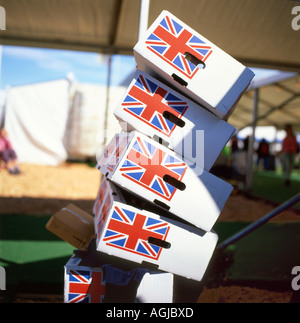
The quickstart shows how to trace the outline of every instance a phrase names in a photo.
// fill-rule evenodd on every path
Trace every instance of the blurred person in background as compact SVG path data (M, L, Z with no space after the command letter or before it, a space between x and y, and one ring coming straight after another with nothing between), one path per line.
M295 157L298 152L299 152L299 148L292 126L289 124L285 126L286 136L283 140L282 145L282 149L280 153L282 166L283 168L285 183L286 187L290 185L290 179L291 171L292 171L294 167Z
M259 144L257 151L256 149L257 157L257 166L261 166L260 165L261 160L263 163L263 169L266 170L268 169L268 165L270 156L269 147L269 143L263 138Z
M17 160L17 156L9 139L6 131L3 127L0 130L0 161L3 160L5 167L10 174L19 174L20 172Z

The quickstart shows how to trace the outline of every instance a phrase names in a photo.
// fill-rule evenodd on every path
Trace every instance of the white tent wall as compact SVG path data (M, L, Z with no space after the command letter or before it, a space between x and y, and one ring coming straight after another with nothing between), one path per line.
M0 129L3 125L4 127L4 119L5 103L6 95L6 91L0 90Z
M67 160L84 160L88 158L96 158L96 154L102 151L106 143L110 141L116 133L120 132L121 128L113 112L127 88L120 86L110 86L107 119L107 129L104 131L107 90L106 86L82 83L71 83L67 79L59 80L16 87L10 88L7 93L7 99L3 110L4 126L7 131L21 163L41 164L55 166Z
M7 94L7 98L5 108L5 116L4 125L9 135L11 141L18 156L19 161L24 163L43 164L54 166L67 159L67 152L63 144L63 139L65 132L66 121L68 116L69 100L69 81L65 80L47 82L10 88Z
M107 120L106 139L105 144L102 148L109 143L116 133L118 133L122 130L120 124L116 118L113 113L117 105L121 103L122 98L124 95L127 89L127 87L112 86L110 87L109 96L109 100L107 116Z
M64 143L68 153L68 158L71 159L81 160L90 157L95 158L97 151L103 149L105 144L104 136L107 135L106 143L117 133L121 131L119 124L115 117L113 115L113 111L122 93L125 92L125 88L112 86L111 85L110 90L107 120L107 132L104 131L105 121L106 100L107 90L105 86L102 86L90 84L79 83L77 84L72 84L70 91L70 108L64 140Z
M101 142L97 142L97 140L99 129L103 127L103 123L105 99L105 88L100 88L99 86L87 84L72 84L70 91L70 108L65 132L64 143L68 153L68 158L79 160L95 155L95 150L97 149L97 145L101 145Z

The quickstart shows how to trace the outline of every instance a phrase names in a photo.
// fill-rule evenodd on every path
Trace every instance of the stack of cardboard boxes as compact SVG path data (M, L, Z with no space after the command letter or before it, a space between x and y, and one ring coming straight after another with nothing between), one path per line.
M74 211L73 206L69 206L59 212L67 213L89 233L85 235L88 239L75 234L79 249L65 266L65 301L118 301L122 292L126 301L157 302L174 302L174 277L181 277L197 282L201 281L217 244L218 236L212 229L232 191L231 185L210 173L210 169L235 130L233 126L226 122L254 75L251 71L167 11L163 11L134 48L137 69L132 81L114 112L124 131L116 135L97 159L97 167L103 175L102 181L93 210L93 222L88 215L83 216L78 209Z

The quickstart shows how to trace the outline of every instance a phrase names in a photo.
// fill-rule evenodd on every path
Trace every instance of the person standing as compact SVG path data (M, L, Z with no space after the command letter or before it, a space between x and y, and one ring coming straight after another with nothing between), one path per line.
M290 185L290 177L292 170L294 166L295 157L298 151L298 145L295 134L294 134L292 126L289 124L285 126L286 136L283 140L282 145L281 155L281 159L284 175L285 183L286 187Z
M263 138L259 144L257 151L256 150L257 156L257 167L258 165L259 167L261 159L263 162L263 169L266 170L268 169L269 158L270 156L269 149L269 145L267 141Z

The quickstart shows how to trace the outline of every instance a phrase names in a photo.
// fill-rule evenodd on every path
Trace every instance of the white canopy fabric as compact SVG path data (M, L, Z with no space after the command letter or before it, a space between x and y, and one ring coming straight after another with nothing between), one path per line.
M66 80L57 80L59 81L48 82L17 87L11 88L8 92L5 107L4 126L8 133L9 137L18 156L19 161L27 163L52 165L54 166L67 159L67 152L63 144L63 142L68 114L69 98L69 82Z
M116 86L110 87L107 116L106 115L106 86L84 83L75 83L71 85L70 94L70 105L68 119L66 123L66 130L64 138L64 143L67 150L69 159L84 159L87 157L95 157L98 150L102 151L108 142L113 138L115 134L121 132L121 127L118 121L114 116L113 111L124 92L127 88Z
M18 156L19 161L24 163L41 164L55 166L68 159L81 160L88 158L95 158L97 152L103 150L106 143L110 141L116 133L121 131L121 126L113 114L114 108L125 91L125 87L110 87L111 94L108 107L108 116L106 122L107 128L104 132L106 100L106 86L83 83L72 83L66 79L50 81L10 88L7 93L4 108L0 117L0 125L4 126L8 133L9 137Z

